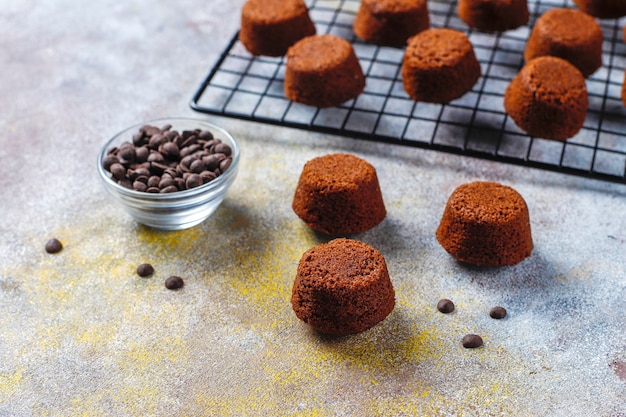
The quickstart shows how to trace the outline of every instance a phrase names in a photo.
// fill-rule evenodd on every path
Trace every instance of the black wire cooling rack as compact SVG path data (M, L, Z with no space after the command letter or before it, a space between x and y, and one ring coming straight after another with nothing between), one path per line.
M486 34L471 30L457 17L455 0L429 0L428 4L432 27L447 27L462 31L469 36L481 65L483 74L473 89L462 97L447 104L416 103L402 90L401 66L404 50L367 44L356 38L352 30L352 22L360 4L359 0L313 0L307 3L318 33L331 33L349 40L353 45L366 77L367 84L363 93L355 99L333 108L320 109L292 102L285 98L283 90L285 58L254 57L245 50L236 33L191 100L192 109L205 113L362 139L436 150L626 184L626 111L620 97L626 63L626 49L622 29L625 20L600 20L604 36L603 67L587 79L589 110L583 129L574 137L565 142L530 137L518 128L505 112L503 106L503 93L523 64L523 51L534 21L546 10L556 7L574 7L570 0L529 0L531 19L528 26L500 34Z

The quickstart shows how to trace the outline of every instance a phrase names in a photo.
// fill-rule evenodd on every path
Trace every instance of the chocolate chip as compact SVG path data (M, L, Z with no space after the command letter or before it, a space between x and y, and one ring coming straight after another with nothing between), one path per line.
M179 191L178 187L175 185L170 185L166 187L161 189L160 189L159 193L163 194L176 192Z
M130 162L134 161L136 156L136 152L135 148L132 144L127 142L122 145L119 150L118 157L124 160L124 161L128 161Z
M483 341L481 337L479 335L473 334L468 334L463 337L462 342L463 347L468 348L477 348L483 345Z
M232 151L230 147L227 145L223 143L219 143L215 145L213 149L214 153L221 153L227 156L230 156Z
M174 290L182 288L184 286L184 282L182 278L178 276L171 276L165 280L165 286L167 289Z
M131 189L132 189L132 184L130 180L123 178L125 179L118 180L118 184L126 188Z
M202 177L198 174L192 174L187 177L187 178L185 182L185 185L187 189L189 189L197 187L203 184L203 182Z
M145 192L148 188L147 184L143 182L136 180L135 180L132 185L133 190L138 191Z
M57 239L56 238L52 238L46 243L45 248L46 252L52 254L60 252L63 248L63 246L61 242Z
M455 307L453 302L451 300L447 299L441 299L437 304L437 308L440 312L445 314L450 313L454 310Z
M181 145L181 147L192 147L193 145L197 145L197 139L195 135L191 135L187 137L184 137L183 135L184 140ZM199 147L194 147L195 150L199 149Z
M152 265L148 263L143 263L145 264L140 264L137 268L137 274L141 277L146 277L150 276L154 273L154 269Z
M180 155L180 151L178 147L175 143L170 142L166 142L159 146L159 152L160 152L166 157L171 159L176 158Z
M159 188L162 189L166 188L170 186L175 185L175 182L173 178L169 176L164 175L158 185Z
M200 173L205 170L205 167L202 161L196 159L190 164L189 169L191 172L199 174Z
M167 137L161 134L157 134L150 137L149 144L150 148L154 149L158 149L163 144L168 142L168 141Z
M144 176L148 177L150 174L150 173L149 169L144 166L138 166L134 171L134 175L136 175L135 179L140 176Z
M164 158L162 154L156 151L151 151L148 156L147 159L148 162L157 162L159 163L164 161Z
M133 138L133 144L137 146L140 146L144 144L144 135L143 131L141 131L133 135L132 140Z
M502 319L506 317L507 313L506 309L500 306L499 306L492 308L489 313L490 317L496 319Z
M204 130L199 133L198 137L203 140L208 140L206 141L213 139L213 135L210 131Z
M136 148L135 154L135 160L138 162L143 162L147 161L148 156L150 152L149 148L144 146L143 146Z
M152 172L158 175L162 175L168 168L168 166L163 163L159 162L152 162L151 165Z
M103 167L105 170L109 170L112 164L113 165L115 163L119 163L119 159L115 156L110 154L106 156L105 157L102 162Z
M158 187L158 185L161 179L161 177L155 175L149 177L147 183L148 187Z
M212 171L218 167L220 162L219 156L215 154L211 154L202 158L202 161L206 169L207 170Z
M140 130L144 132L146 134L145 135L150 137L160 133L160 129L154 126L146 125L144 125Z
M228 157L229 158L226 158L221 161L220 162L219 166L220 172L223 172L227 170L230 166L232 162L232 158Z
M210 171L203 171L203 172L199 174L202 179L203 183L205 183L209 182L217 177L217 176L214 172Z
M109 170L114 178L118 180L124 179L126 175L126 169L122 164L118 163L115 163L110 166Z

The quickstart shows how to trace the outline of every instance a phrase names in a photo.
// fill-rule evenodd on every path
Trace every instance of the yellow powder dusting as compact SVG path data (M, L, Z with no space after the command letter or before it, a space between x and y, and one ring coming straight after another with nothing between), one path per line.
M198 395L196 399L196 403L202 411L202 415L207 416L255 416L257 415L295 417L326 417L335 415L335 411L331 405L315 404L303 403L298 406L302 409L291 412L285 410L292 407L294 399L290 396L281 398L271 398L265 393L260 393L255 388L251 388L249 395L225 399L222 397L209 397L205 395ZM288 403L289 407L285 407Z
M266 242L259 252L251 252L243 248L235 248L234 263L240 267L231 281L232 288L242 300L242 304L254 309L260 316L271 320L263 322L275 329L285 323L280 321L285 319L276 313L291 308L289 302L296 269L300 258L307 249L317 244L312 240L312 236L306 228L291 227L283 229L298 232L288 236L278 235L274 240Z
M23 381L24 376L23 375L24 370L20 368L12 372L0 373L0 403L2 403L3 399L7 399L11 397L19 388Z
M93 227L78 228L64 234L70 243L56 257L45 257L41 264L5 272L7 276L33 276L33 281L24 280L21 289L41 317L51 317L51 321L35 320L27 348L37 349L41 357L54 358L70 345L84 358L109 361L112 367L104 371L110 379L99 392L72 396L66 405L67 415L106 415L109 402L125 415L163 415L169 401L175 403L176 392L167 392L169 382L184 379L187 374L207 373L206 379L196 378L185 389L193 400L181 406L179 415L216 415L225 416L260 415L324 416L336 414L336 404L342 404L347 414L346 398L358 398L357 411L362 415L471 415L484 407L492 414L515 414L515 407L509 403L527 370L522 362L500 347L489 346L489 353L464 351L449 334L462 334L468 321L443 318L420 299L407 299L402 286L396 286L398 301L395 309L383 323L360 335L330 340L311 331L296 319L289 302L297 264L303 252L322 241L296 218L251 245L228 242L233 250L218 253L230 257L214 267L228 271L227 278L214 285L210 271L200 271L188 284L196 286L196 292L166 292L160 269L152 279L137 278L135 271L137 259L147 255L164 265L187 262L190 253L206 253L207 230L199 227L180 232L157 232L141 227L126 242L106 241L89 242ZM244 362L219 364L232 371L231 386L209 390L212 368L197 370L198 363L189 359L192 348L208 364L213 358L201 354L210 335L197 333L188 320L213 311L192 298L204 289L224 291L224 303L235 305L234 312L250 319L244 325L229 322L226 314L218 324L236 341L252 335L259 343L245 351ZM491 371L454 397L436 379L438 375L464 375L458 365L464 358ZM9 397L24 386L26 369L0 374L0 399ZM254 227L244 215L233 215L229 231L235 233L243 224ZM77 251L71 240L83 242L85 246ZM43 407L34 407L39 416L48 413ZM31 355L29 366L38 367L35 355ZM19 336L9 333L7 343L11 344ZM461 302L459 308L472 309L471 305ZM437 327L438 320L447 323L445 328ZM191 267L203 262L192 259Z
M173 253L182 253L187 248L191 247L202 235L201 228L197 227L178 231L159 231L142 226L138 228L137 237L146 244L150 245L150 249L156 251L155 255Z
M71 399L69 407L64 412L69 416L92 417L106 417L111 415L111 411L105 409L101 403L102 399L100 396L90 397L83 396L81 397L75 397Z

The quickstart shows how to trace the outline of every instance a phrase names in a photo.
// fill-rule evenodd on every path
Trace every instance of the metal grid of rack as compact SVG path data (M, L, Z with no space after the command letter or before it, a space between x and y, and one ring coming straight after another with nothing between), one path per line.
M583 129L574 137L564 142L530 137L518 128L503 109L503 93L523 64L523 51L534 21L546 10L556 7L574 7L568 0L529 0L531 19L528 26L499 34L488 34L469 29L456 15L456 0L429 0L428 4L432 27L446 27L462 31L468 35L481 65L483 74L472 90L462 97L447 104L431 104L412 101L403 89L400 72L404 49L366 44L354 36L352 22L360 4L359 0L312 0L307 4L318 33L331 33L349 40L353 45L366 77L367 84L363 93L356 98L337 107L321 109L292 102L285 98L283 90L285 58L254 57L245 50L236 33L191 100L191 108L200 112L356 138L436 150L626 184L626 111L620 97L626 63L626 44L623 39L623 20L600 20L604 35L603 54L603 67L587 79L589 102L588 114Z

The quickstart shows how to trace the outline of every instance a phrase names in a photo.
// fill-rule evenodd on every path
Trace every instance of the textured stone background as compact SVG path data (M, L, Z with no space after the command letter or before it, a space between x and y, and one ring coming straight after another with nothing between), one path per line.
M228 416L282 415L305 416L347 415L549 416L626 416L626 187L422 150L371 143L194 114L188 107L189 99L237 27L241 1L147 1L3 0L0 6L0 200L0 416ZM397 295L397 307L383 323L360 335L336 339L319 336L294 317L288 299L300 254L326 239L312 232L290 211L291 198L303 163L316 156L338 151L354 153L376 166L389 214L382 225L356 237L379 249L386 258ZM96 173L96 158L103 141L131 124L167 116L196 116L224 126L242 141L240 175L221 207L209 220L190 230L166 233L138 226L107 197ZM437 243L434 234L447 197L457 185L473 180L495 180L512 186L524 196L530 208L535 247L532 257L511 268L477 269L455 263ZM462 349L459 339L469 331L483 335L485 346L476 350ZM172 273L185 277L186 287L176 292L166 290L162 282ZM438 313L434 306L441 297L453 298L458 308L451 316ZM134 272L141 262L151 262L157 270L153 278L141 279ZM60 254L47 255L43 244L56 236L66 245ZM503 321L491 320L486 313L495 305L505 305L510 315Z

